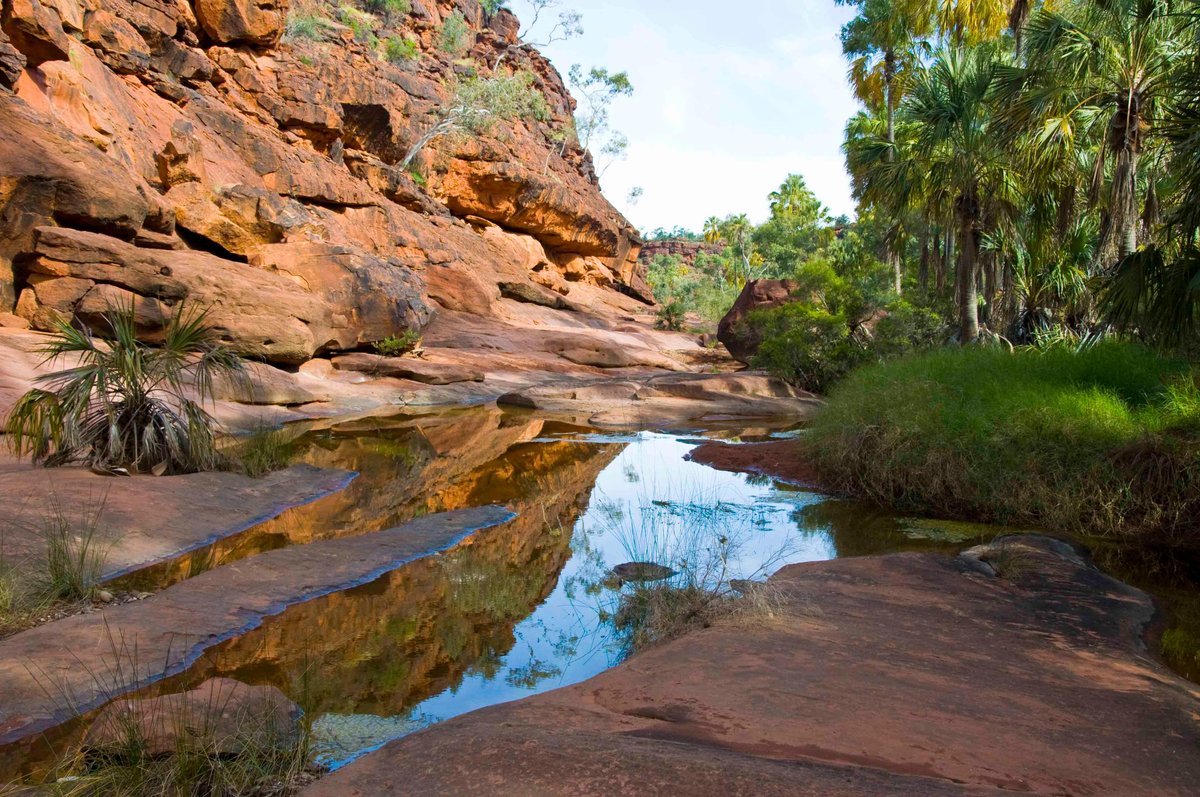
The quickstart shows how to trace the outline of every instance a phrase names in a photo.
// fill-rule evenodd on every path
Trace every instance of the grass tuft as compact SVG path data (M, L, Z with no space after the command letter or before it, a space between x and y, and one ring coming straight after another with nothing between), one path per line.
M836 388L801 445L825 487L903 509L925 513L1094 534L1144 534L1169 543L1196 542L1200 503L1200 391L1186 363L1161 357L1133 345L1109 342L1078 351L1064 347L1010 351L978 347L939 351L856 370Z

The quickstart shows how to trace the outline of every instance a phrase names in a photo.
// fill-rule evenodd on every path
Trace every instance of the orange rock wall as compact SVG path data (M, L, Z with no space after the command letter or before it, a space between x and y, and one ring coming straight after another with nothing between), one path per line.
M574 104L555 69L537 51L515 47L516 18L504 10L487 22L477 0L413 0L411 13L398 20L376 20L376 37L403 37L418 44L419 57L393 65L343 24L327 28L321 42L286 37L287 0L5 0L0 25L0 317L46 329L72 313L89 320L111 304L133 302L149 333L179 301L195 300L212 307L224 339L244 354L292 364L319 354L362 347L399 329L423 326L441 309L493 316L503 282L568 294L573 284L596 286L613 303L594 312L628 307L629 296L652 302L636 258L641 242L632 226L602 197L588 153L553 141L571 118ZM433 122L447 95L446 78L453 72L487 74L497 70L530 69L551 110L548 120L503 123L485 137L441 137L420 154L418 179L397 166L410 146ZM472 43L467 57L455 60L437 48L443 21L456 10L469 22ZM324 0L300 0L307 10L337 16Z

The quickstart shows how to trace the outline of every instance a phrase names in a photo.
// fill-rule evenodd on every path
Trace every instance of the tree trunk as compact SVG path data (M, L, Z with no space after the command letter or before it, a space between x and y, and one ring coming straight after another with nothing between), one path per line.
M895 104L893 95L895 71L895 55L889 51L885 56L884 78L885 86L886 128L887 141L889 145L886 156L887 162L894 162L895 136Z
M974 216L968 212L960 212L959 223L960 227L958 251L958 295L960 322L960 343L965 344L974 342L979 334L977 275L978 275L978 243Z
M1139 217L1137 202L1137 170L1138 156L1132 147L1124 147L1117 155L1112 188L1114 196L1113 220L1116 227L1118 257L1122 260L1137 250L1137 228Z
M950 224L946 227L944 246L938 264L936 279L936 289L939 296L945 296L946 290L947 276L951 271L954 255L954 225Z
M920 289L924 292L928 290L929 264L930 253L929 240L929 233L928 228L924 228L921 234L921 251L918 276L918 281Z

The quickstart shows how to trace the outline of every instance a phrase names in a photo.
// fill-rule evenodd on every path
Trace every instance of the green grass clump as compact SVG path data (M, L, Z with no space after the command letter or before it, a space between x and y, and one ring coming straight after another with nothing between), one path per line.
M401 63L414 60L419 56L420 50L416 42L397 36L387 38L383 42L383 58L390 63Z
M1109 342L1078 351L1063 347L1011 351L978 347L941 350L856 370L832 391L827 407L819 414L803 446L825 486L907 510L1095 534L1142 533L1175 543L1196 541L1200 488L1200 391L1185 362L1160 357L1133 345Z
M418 347L422 336L417 330L406 330L398 335L393 335L372 344L377 354L387 357L396 357L413 351Z
M292 439L281 430L271 429L260 429L234 445L226 454L226 469L254 478L259 478L268 474L288 467L293 453Z

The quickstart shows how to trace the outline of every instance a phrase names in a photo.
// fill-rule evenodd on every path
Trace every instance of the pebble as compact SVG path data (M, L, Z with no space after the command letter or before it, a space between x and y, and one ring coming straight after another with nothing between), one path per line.
M95 599L102 603L111 603L115 600L113 593L106 590L101 590L95 593Z

